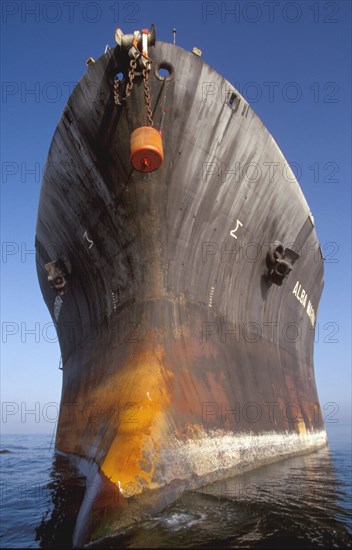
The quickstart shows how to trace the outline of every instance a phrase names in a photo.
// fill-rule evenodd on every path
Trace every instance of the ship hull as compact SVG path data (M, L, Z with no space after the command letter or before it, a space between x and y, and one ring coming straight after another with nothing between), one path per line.
M313 357L315 319L323 284L323 264L310 211L297 182L276 143L244 99L228 82L194 55L174 46L158 43L151 51L153 70L150 77L154 126L162 131L165 158L161 169L147 175L133 170L129 162L129 136L134 129L146 124L143 85L138 76L131 97L120 107L113 102L113 76L120 71L127 73L127 58L118 48L109 51L91 66L74 91L62 115L51 146L41 192L36 239L38 275L43 295L57 327L63 359L63 389L56 443L57 450L95 463L103 478L118 488L125 501L166 490L175 497L179 489L192 488L295 453L308 452L327 443L314 380ZM279 284L268 276L268 255L271 244L279 242L296 254L291 273ZM64 295L60 296L49 286L44 265L60 258L69 258L70 268ZM158 67L167 65L171 73L166 81L158 75ZM157 502L170 502L162 496Z

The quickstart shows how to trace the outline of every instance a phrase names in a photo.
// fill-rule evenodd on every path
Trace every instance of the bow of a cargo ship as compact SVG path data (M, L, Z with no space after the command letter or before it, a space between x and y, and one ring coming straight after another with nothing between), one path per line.
M310 210L295 177L271 135L240 93L198 56L175 45L156 41L152 30L127 38L117 33L117 45L91 64L71 95L60 120L50 148L41 190L36 239L38 275L44 299L57 327L62 356L63 384L56 447L78 464L86 463L91 479L99 479L99 488L114 487L119 496L111 531L167 505L183 491L297 453L309 452L327 443L316 390L313 363L315 321L323 285L323 263ZM85 540L87 528L76 528L76 544Z

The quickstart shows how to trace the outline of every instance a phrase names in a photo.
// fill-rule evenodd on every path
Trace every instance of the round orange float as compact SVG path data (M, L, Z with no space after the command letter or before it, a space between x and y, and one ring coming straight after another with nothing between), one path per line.
M133 168L141 172L151 172L157 170L161 165L164 158L162 142L162 138L160 132L151 126L144 126L134 130L131 135L130 144L130 163L132 164Z

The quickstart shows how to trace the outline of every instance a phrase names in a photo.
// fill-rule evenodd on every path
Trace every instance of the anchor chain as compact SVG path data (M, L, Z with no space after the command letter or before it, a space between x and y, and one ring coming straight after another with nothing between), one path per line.
M115 74L113 85L114 103L117 105L122 105L122 102L126 102L127 99L131 94L134 83L135 75L136 77L137 59L135 58L131 58L130 63L130 69L128 75L129 80L126 86L125 93L124 97L120 97L120 81ZM151 68L151 61L146 61L145 67L142 71L143 79L145 102L147 125L153 126L152 110L151 103L151 96L149 82L149 75Z
M149 82L150 63L148 63L147 67L142 71L144 88L145 100L146 113L147 123L149 126L153 126L152 112L151 103L151 98Z
M137 65L137 61L132 58L130 62L130 69L128 74L129 80L126 86L125 95L124 97L120 98L119 92L120 82L116 74L114 81L114 89L113 87L114 95L114 101L116 105L121 105L124 100L125 102L131 94L133 86L133 81L135 77L135 72Z

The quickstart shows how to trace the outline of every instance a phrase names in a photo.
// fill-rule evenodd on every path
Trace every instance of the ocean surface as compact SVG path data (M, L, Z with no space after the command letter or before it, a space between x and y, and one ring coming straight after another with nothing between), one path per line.
M329 447L304 456L287 459L203 488L198 492L187 492L178 501L162 512L127 529L117 536L106 540L103 547L153 547L216 547L283 548L351 547L352 534L351 471L351 427L343 424L327 425ZM63 458L55 455L51 435L6 435L1 437L1 527L0 546L6 548L69 547L76 516L85 491L85 479L74 471L69 464L62 464Z

